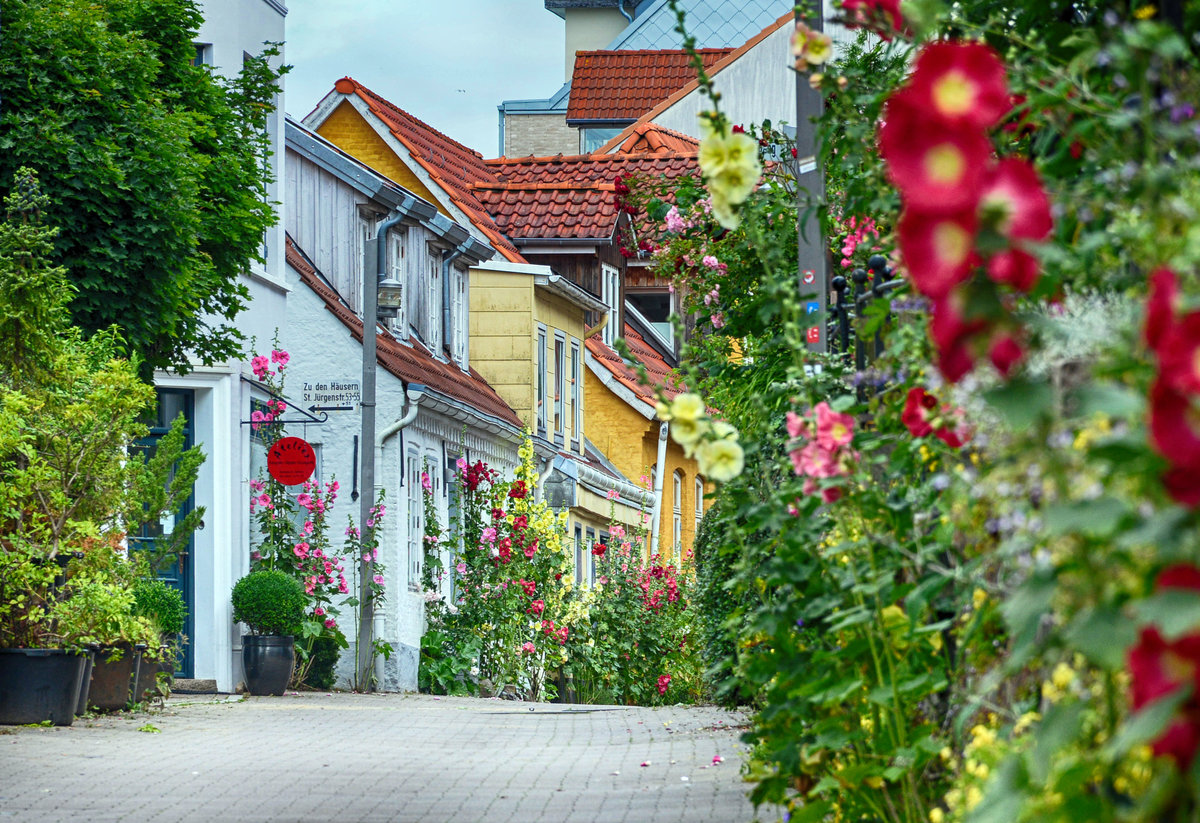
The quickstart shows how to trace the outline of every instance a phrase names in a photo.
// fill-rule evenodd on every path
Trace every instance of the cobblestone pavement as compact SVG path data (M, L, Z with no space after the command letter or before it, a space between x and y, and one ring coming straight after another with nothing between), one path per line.
M742 716L716 708L670 707L657 709L573 706L407 695L305 694L275 698L249 698L239 702L170 703L163 712L77 720L71 728L0 727L0 822L185 821L335 821L506 822L748 823L756 817L739 770L746 751L736 728ZM780 817L774 809L760 809L760 820L773 821ZM160 733L140 730L149 723Z

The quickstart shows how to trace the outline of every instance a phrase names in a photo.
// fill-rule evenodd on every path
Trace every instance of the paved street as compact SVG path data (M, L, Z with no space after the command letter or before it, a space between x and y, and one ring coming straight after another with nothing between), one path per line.
M487 821L491 823L548 821L739 823L755 819L739 770L746 747L738 740L740 716L712 708L642 708L580 707L416 695L307 694L221 703L172 703L164 712L82 720L68 728L0 728L0 821L219 821ZM776 821L778 814L764 808L760 819ZM138 731L149 722L159 733Z

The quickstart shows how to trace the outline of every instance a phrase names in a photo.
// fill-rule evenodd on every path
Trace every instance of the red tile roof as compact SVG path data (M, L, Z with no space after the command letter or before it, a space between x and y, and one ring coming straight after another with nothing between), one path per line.
M675 382L675 373L658 352L646 342L636 330L626 323L624 329L624 338L632 354L646 369L651 385L647 386L640 382L637 372L625 363L619 354L596 336L586 339L586 346L589 352L641 401L654 409L656 398L655 390L661 388L667 397L673 397L685 390Z
M693 78L643 114L636 121L599 149L600 153L612 151L626 142L639 126L649 123L698 88L698 81ZM711 78L735 62L770 35L789 23L794 23L794 13L789 11L738 48L727 54L706 70Z
M696 77L688 53L682 50L628 50L610 51L576 51L567 115L568 122L578 120L629 120L638 118L658 102ZM697 50L707 70L730 52L731 48Z
M613 198L613 183L578 186L548 184L477 186L473 191L501 230L513 238L594 238L606 240L611 238L617 226L618 213Z
M494 169L500 181L508 183L612 183L616 177L637 174L671 177L697 172L696 151L694 147L691 152L675 154L648 153L636 154L616 154L564 155L486 160L487 165Z
M699 141L695 138L660 126L654 123L637 123L625 141L611 149L608 153L618 152L635 154L642 153L665 154L694 154L698 152Z
M472 184L497 182L495 175L488 167L480 153L461 144L396 106L349 77L343 77L335 83L335 90L343 94L355 94L366 102L371 111L387 126L394 137L407 147L411 155L446 193L458 208L469 216L473 224L486 234L498 251L511 261L525 262L519 251L495 225L487 211L483 209L471 191Z
M380 329L377 334L377 362L387 371L407 383L420 384L463 403L469 407L509 424L519 430L524 428L520 418L474 369L464 372L455 365L441 361L431 355L414 339L407 346L400 343L387 332ZM288 264L300 274L302 282L320 297L328 310L346 326L355 340L363 341L363 324L361 319L323 279L312 264L289 236L286 242L286 259Z

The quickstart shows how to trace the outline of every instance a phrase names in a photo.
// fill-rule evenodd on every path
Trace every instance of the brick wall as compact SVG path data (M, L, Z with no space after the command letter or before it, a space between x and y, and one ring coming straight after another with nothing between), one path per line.
M504 143L503 152L506 157L549 156L560 154L574 155L579 153L579 131L566 125L565 114L505 115L504 123Z

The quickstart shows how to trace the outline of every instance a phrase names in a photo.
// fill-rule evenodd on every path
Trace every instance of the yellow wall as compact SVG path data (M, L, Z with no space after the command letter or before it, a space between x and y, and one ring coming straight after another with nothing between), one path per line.
M611 391L589 370L587 377L587 419L585 426L589 438L625 476L635 483L640 483L643 476L651 478L651 469L657 462L659 420L648 420ZM663 487L663 497L659 526L659 547L665 558L673 555L673 475L677 470L683 474L681 517L681 546L685 553L690 553L695 534L695 507L696 503L695 480L698 470L696 460L685 457L681 447L669 438L666 454Z
M527 274L486 271L470 269L469 351L471 364L517 414L525 425L531 428L535 426L536 364L534 345L536 324L534 317L533 278Z
M363 118L350 102L344 100L317 129L317 133L361 162L438 207L443 214L450 216L434 195Z

